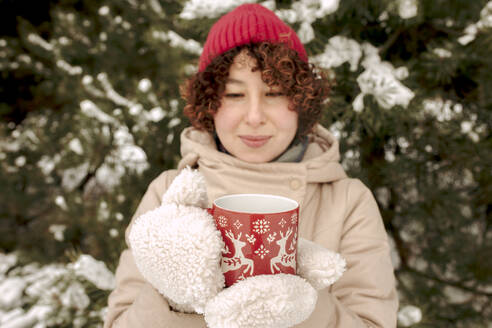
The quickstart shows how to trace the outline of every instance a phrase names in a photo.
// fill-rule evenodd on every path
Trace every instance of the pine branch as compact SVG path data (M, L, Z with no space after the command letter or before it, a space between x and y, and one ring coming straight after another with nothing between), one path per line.
M97 163L93 168L89 170L85 176L81 181L77 187L74 189L76 189L83 192L88 182L95 176L97 171L104 163L107 155L108 155L109 151L108 150L105 154L100 157L98 162ZM109 145L112 145L114 140L114 136L112 133L110 136L110 140Z
M384 58L386 53L391 46L395 43L400 35L403 31L403 27L399 27L386 41L379 49L379 51L380 57Z
M459 281L451 281L443 279L438 277L418 270L411 267L407 265L404 265L402 270L400 271L406 271L417 275L424 278L446 285L452 286L472 293L489 297L492 297L492 293L483 291L466 286L461 282Z

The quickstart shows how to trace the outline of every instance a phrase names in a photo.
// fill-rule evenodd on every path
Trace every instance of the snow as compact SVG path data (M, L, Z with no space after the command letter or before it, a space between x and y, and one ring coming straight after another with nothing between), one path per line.
M108 98L116 104L122 106L128 107L129 108L135 105L135 103L118 94L111 84L108 77L107 73L103 72L102 72L97 75L97 79L101 84L106 94L107 99Z
M83 73L83 71L81 67L79 66L73 66L67 62L61 59L58 59L56 63L57 67L65 71L66 72L70 75L79 75Z
M128 112L129 112L130 115L137 116L141 114L143 109L143 106L140 104L133 104L135 105L131 105Z
M330 39L325 47L324 52L310 58L311 61L321 67L327 69L337 67L347 62L350 64L350 69L353 73L357 70L359 61L362 56L362 50L360 45L354 40L341 36L335 36Z
M116 119L109 115L104 112L98 107L90 100L86 99L86 100L81 101L80 106L82 113L89 117L94 118L101 122L102 123L113 124L117 123Z
M481 11L480 16L480 20L475 23L468 26L464 31L464 35L459 38L458 42L464 46L475 40L477 34L480 30L492 27L492 1L489 1L484 7Z
M442 48L435 48L434 50L433 48L433 53L437 55L438 57L443 58L448 58L452 56L452 54L449 50Z
M135 170L139 175L148 168L147 157L143 149L135 145L133 135L131 134L126 126L119 126L114 133L115 145L116 147L106 159L105 163L108 167L107 168L115 174L119 175L120 173L124 173L125 169ZM114 170L111 170L110 165L111 163L115 166Z
M84 75L82 79L82 84L85 85L91 84L93 81L93 80L92 76L88 75Z
M178 118L174 118L170 120L168 124L168 128L171 129L175 127L181 123L181 119Z
M396 158L395 155L394 151L392 150L387 149L386 151L385 149L385 156L384 156L386 161L392 163L390 162L394 162Z
M185 3L183 10L180 14L180 18L190 20L207 17L210 18L216 18L237 6L241 4L248 3L254 3L254 0L223 0L219 1L215 0L190 0Z
M105 32L101 32L99 35L99 39L104 42L107 41L107 33Z
M480 15L481 17L479 23L478 23L481 28L491 28L492 26L492 1L489 1L484 7L481 11Z
M119 212L115 214L115 217L117 221L122 221L124 218L123 214Z
M44 39L38 35L34 33L30 33L27 38L29 42L30 42L41 47L46 50L50 52L52 52L54 49L53 45L49 43Z
M405 305L398 313L398 324L404 327L409 327L415 324L420 322L422 319L422 314L421 310L417 307L412 305Z
M89 162L83 162L77 166L63 170L62 173L62 188L67 191L73 191L77 187L87 174L90 166Z
M17 263L17 257L16 255L12 253L10 254L6 254L0 253L0 278L11 268Z
M68 207L64 197L60 195L59 195L55 197L55 204L56 204L62 209L66 211L67 209L68 211Z
M363 101L363 97L368 94L373 95L380 106L386 109L389 109L397 105L402 106L406 108L415 95L411 90L399 81L409 76L407 67L402 67L395 69L391 63L386 61L382 61L378 53L378 49L370 44L364 43L361 47L364 54L364 58L361 64L366 70L356 79L362 92L355 98L353 105L354 111L360 112L364 109Z
M458 103L454 103L450 100L445 100L441 98L435 98L431 99L425 99L422 104L423 104L424 113L425 113L434 117L440 122L445 122L450 121L456 119L463 109L462 105Z
M76 154L81 155L84 153L82 145L79 138L73 138L69 143L68 145L70 150L71 150L76 153Z
M20 300L22 296L23 291L27 284L23 278L17 277L11 277L13 278L8 278L0 282L0 308L8 310L21 305L21 301Z
M160 15L164 14L161 6L159 2L160 1L154 0L149 0L149 3L152 10L156 13Z
M109 231L109 233L110 237L115 238L119 236L119 233L117 229L113 228L112 227Z
M154 122L158 122L164 118L165 116L166 118L166 112L159 106L151 109L147 114L147 119Z
M110 215L110 214L107 202L105 201L101 201L99 205L98 213L97 215L98 221L99 221L103 222L109 219Z
M361 94L356 97L353 104L355 111L360 112L363 108L362 100L364 95L369 94L373 95L380 106L386 109L390 109L396 105L407 107L414 94L411 90L399 82L394 75L390 74L383 66L374 66L363 72L357 79L357 81L361 90Z
M145 93L149 91L152 85L151 81L147 78L143 78L145 79L141 79L138 84L138 88L140 91Z
M336 138L334 139L340 140L340 139L345 136L342 136L342 132L345 126L345 124L343 121L339 120L338 120L334 122L329 128L330 133Z
M23 167L26 163L27 160L25 156L20 156L15 159L15 165L18 167Z
M26 64L30 64L32 61L31 57L29 57L29 56L25 54L22 54L18 56L17 59L20 62L22 62Z
M324 17L337 11L339 6L339 0L324 0L320 1L314 0L301 0L293 3L291 9L283 9L275 11L278 16L283 20L291 24L298 22L306 22L310 24L314 22L316 19Z
M17 258L15 254L0 254L0 326L13 328L59 326L83 327L87 322L88 318L102 319L106 312L107 308L96 311L91 309L91 300L86 290L88 282L101 290L112 290L115 284L113 273L109 271L103 262L98 261L86 254L81 254L76 262L65 265L61 264L52 264L41 266L35 262L10 270L8 275L4 276L7 270L17 263Z
M418 6L417 0L399 0L398 5L398 12L399 16L403 19L408 19L412 18L416 16L418 11Z
M461 122L461 132L465 134L470 132L472 131L473 123L474 122L468 121L463 121L465 122Z
M62 305L67 308L71 308L84 309L88 307L90 303L90 299L85 292L84 287L78 282L73 282L64 292L60 298Z
M98 11L99 15L104 16L108 15L110 10L108 6L104 6L100 7Z
M107 269L106 265L102 261L98 261L89 255L84 254L79 256L78 260L70 267L75 271L76 275L84 278L92 283L100 289L105 290L112 290L115 286L115 282L113 273Z
M409 77L408 69L405 67L394 68L390 62L382 61L378 53L378 49L367 43L360 45L354 40L341 36L334 36L328 41L323 53L311 57L311 61L320 67L327 69L335 68L345 63L349 63L351 72L356 72L359 68L359 64L366 69L357 79L361 92L355 99L353 103L353 110L360 113L364 108L363 99L365 95L369 94L373 95L380 106L386 109L399 105L406 107L414 96L414 93L399 81Z
M49 232L53 234L54 235L54 239L61 242L64 241L64 232L66 229L67 228L66 225L56 224L50 225Z
M155 39L167 42L169 42L171 47L181 48L193 54L198 55L202 54L202 48L199 42L192 39L185 39L175 32L170 30L166 32L162 31L154 31L152 35Z
M71 40L68 38L64 36L63 36L58 39L59 44L65 46L71 44Z
M303 22L301 25L301 26L297 33L300 40L304 44L309 42L313 40L315 36L315 34L311 24L307 23L308 22Z

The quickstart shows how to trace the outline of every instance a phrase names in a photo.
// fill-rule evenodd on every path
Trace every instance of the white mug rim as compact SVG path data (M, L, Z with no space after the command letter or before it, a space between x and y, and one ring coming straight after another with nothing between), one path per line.
M270 194L250 193L242 193L238 194L230 194L222 196L214 200L213 205L225 211L240 213L249 214L274 214L279 213L290 212L299 208L299 203L296 201L290 198L282 196ZM219 204L223 201L232 198L239 198L242 197L255 197L259 199L263 198L274 199L282 201L286 203L284 208L280 210L253 210L242 210L234 209L229 207L225 207L224 204Z

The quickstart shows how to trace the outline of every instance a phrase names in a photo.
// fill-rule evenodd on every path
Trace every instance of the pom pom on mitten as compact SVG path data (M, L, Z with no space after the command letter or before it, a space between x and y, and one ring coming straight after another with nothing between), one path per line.
M331 285L341 277L346 268L346 262L341 255L303 238L299 238L297 248L297 274L304 278L317 290L323 289Z
M303 279L297 276L288 274L278 274L274 275L262 275L250 277L238 282L221 292L206 305L205 312L205 319L209 328L284 328L291 327L307 319L314 309L317 299L317 292Z
M198 172L193 172L189 169L185 169L173 182L163 198L164 202L161 206L138 217L133 224L129 236L129 240L137 267L144 277L162 294L168 299L171 306L179 311L203 313L205 304L222 290L224 285L224 277L220 267L221 253L224 247L220 233L216 228L213 218L205 209L190 205L203 203L204 179Z
M207 190L205 178L199 171L187 167L180 172L180 173L174 180L162 198L162 203L167 205L171 203L188 206L194 206L202 208L207 208Z

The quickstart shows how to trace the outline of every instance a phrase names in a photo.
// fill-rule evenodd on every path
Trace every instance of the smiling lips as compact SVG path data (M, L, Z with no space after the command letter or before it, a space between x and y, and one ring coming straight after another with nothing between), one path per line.
M261 147L267 143L270 140L271 136L252 136L247 135L243 136L239 136L243 143L252 148L257 148Z

